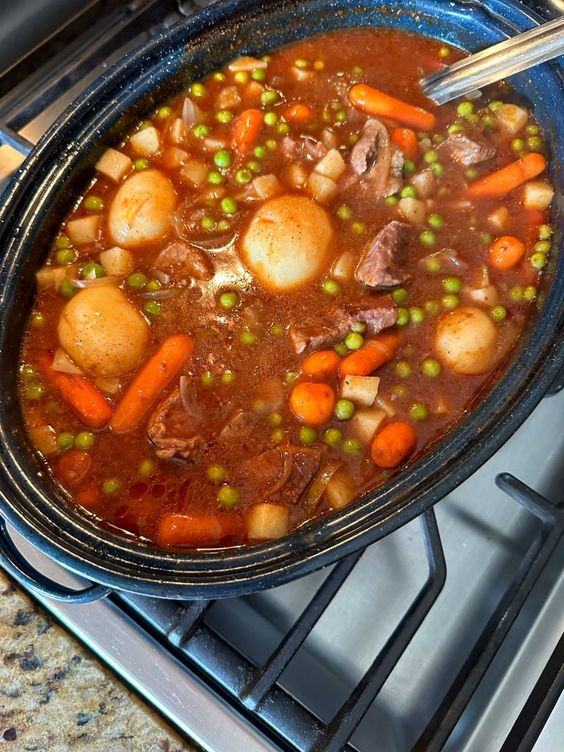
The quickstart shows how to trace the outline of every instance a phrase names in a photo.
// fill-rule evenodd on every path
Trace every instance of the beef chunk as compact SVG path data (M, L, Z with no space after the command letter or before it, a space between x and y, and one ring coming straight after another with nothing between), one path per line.
M249 437L258 423L259 417L256 413L242 410L237 408L229 417L221 429L219 436L220 443L224 444L237 443Z
M266 451L245 461L240 468L240 476L236 481L237 486L241 488L244 495L263 501L270 499L282 504L295 504L300 498L320 467L323 451L322 447L298 447L290 444Z
M286 136L281 140L279 149L284 158L291 160L295 160L318 161L326 155L327 149L324 144L311 136L304 135L298 138L294 138L290 136Z
M450 135L439 147L439 151L446 153L452 159L465 166L470 166L484 162L495 157L496 153L495 147L488 143L477 135L471 138L460 133Z
M349 169L341 180L341 188L343 192L355 191L363 193L367 193L376 198L381 198L395 193L401 186L401 175L403 164L403 155L391 142L387 129L378 119L370 118L364 125L361 137L353 148L349 157Z
M164 401L159 404L149 420L147 435L156 448L156 455L162 459L169 459L177 457L187 460L197 460L205 444L205 441L199 430L200 416L190 415L183 405L178 387Z
M394 220L383 227L365 248L361 259L355 271L356 280L374 288L385 288L401 284L407 277L406 265L409 245L413 229L408 225Z
M300 354L308 348L314 349L326 344L331 344L343 338L351 329L352 324L360 322L366 323L368 335L375 335L384 329L394 325L396 320L396 307L388 296L369 295L352 304L341 306L336 305L298 325L293 323L290 328L289 333L291 341L296 353Z
M213 270L209 259L202 251L183 241L178 240L172 242L159 253L153 264L154 268L171 276L173 280L179 283L186 283L192 279L203 280L210 279L213 274Z

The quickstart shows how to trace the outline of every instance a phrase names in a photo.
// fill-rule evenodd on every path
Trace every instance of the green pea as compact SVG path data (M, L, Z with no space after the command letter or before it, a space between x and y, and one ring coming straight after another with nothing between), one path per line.
M335 352L342 357L346 357L349 353L349 351L347 347L344 343L337 343L334 347Z
M236 200L230 197L224 197L221 201L220 205L222 210L224 214L232 215L237 213L239 208Z
M503 102L498 100L493 100L495 101L491 101L488 105L488 107L490 111L495 113L496 112L503 106Z
M436 244L437 240L435 235L431 230L425 230L420 233L419 238L421 244L426 247L432 247Z
M206 474L209 481L215 484L222 483L225 478L226 474L225 468L219 464L215 463L206 468Z
M35 328L40 328L44 326L45 322L45 316L40 312L36 311L31 314L31 326Z
M161 282L157 279L152 279L147 283L146 290L152 292L159 290L162 286Z
M441 371L441 365L439 361L435 359L431 358L427 358L421 362L421 372L426 376L431 378L435 378L440 375Z
M405 159L403 165L403 169L404 173L409 174L410 174L414 173L416 169L416 165L413 161L409 159Z
M205 96L206 92L206 87L201 83L194 83L191 87L190 91L193 96L199 98Z
M285 333L285 327L280 324L273 324L270 329L270 333L274 336L279 337L284 335Z
M449 56L451 52L449 48L445 46L443 46L439 48L438 55L440 59L444 59Z
M313 64L314 70L319 71L323 70L325 67L325 62L321 60L316 60ZM351 71L353 75L358 75L362 72L362 68L358 66L353 66L352 71Z
M222 374L221 379L222 384L226 385L230 385L233 384L236 379L236 375L233 371L228 369Z
M122 488L122 484L120 480L116 478L111 478L113 479L108 479L103 483L102 488L103 493L107 495L113 495L119 492Z
M415 421L425 421L429 418L429 413L428 409L424 404L415 402L410 405L408 409L408 413L411 419Z
M352 217L352 211L350 207L346 205L342 205L337 209L336 214L338 218L344 221L349 221Z
M537 293L536 288L533 286L528 286L524 289L523 293L523 297L525 301L529 302L533 301L536 297Z
M342 443L343 439L343 434L341 430L335 427L331 427L326 430L323 435L323 442L329 446L334 447L338 447Z
M193 127L192 132L195 137L199 139L203 139L209 136L210 132L210 128L204 124L199 124Z
M236 488L224 483L219 490L217 496L218 501L223 507L230 508L237 506L240 501L240 493Z
M334 414L338 420L350 420L354 416L355 412L355 408L354 404L351 400L345 399L341 399L337 401L334 410Z
M459 297L455 294L447 294L441 298L441 302L442 306L448 310L455 309L459 304Z
M546 264L547 260L546 254L541 252L537 252L532 255L529 260L531 265L533 269L538 270L543 269Z
M271 439L273 443L277 444L281 443L284 439L285 437L285 433L283 429L279 428L276 428L271 434Z
M398 307L396 314L396 325L400 326L404 326L408 324L410 320L409 313L407 309L403 307Z
M249 79L249 74L245 71L237 71L234 75L234 81L239 84L244 84L248 83Z
M456 277L447 277L442 280L442 285L444 290L448 293L454 293L456 294L460 292L462 288L462 284L461 280Z
M345 337L345 344L349 350L357 350L361 348L364 343L364 338L360 333L352 332Z
M143 309L145 313L152 317L158 317L161 312L161 308L159 303L155 301L151 300L144 303Z
M466 178L471 180L475 179L478 175L479 174L477 169L473 167L470 167L466 169L464 173Z
M203 387L208 388L212 387L215 383L215 374L210 371L206 371L201 374L200 379L201 383Z
M341 289L339 284L335 279L328 278L323 281L322 286L322 291L331 296L339 294Z
M280 122L277 127L277 131L279 134L284 136L289 134L291 132L291 128L289 124L285 122Z
M441 271L442 265L440 258L436 256L430 256L424 260L426 271L432 274L436 274Z
M284 378L285 385L289 385L294 383L299 379L301 374L299 372L291 371L286 371Z
M62 234L56 239L54 244L56 249L61 249L68 248L72 246L70 239L66 235Z
M259 162L255 160L249 160L246 165L248 169L252 172L256 174L260 173L262 168Z
M140 272L135 272L127 276L126 281L127 285L132 289L137 290L143 289L147 283L147 279L146 275Z
M267 89L261 93L260 100L262 104L267 106L276 103L278 99L278 94L275 90Z
M546 240L540 240L534 244L534 251L547 254L550 252L552 246L550 241Z
M537 152L542 150L544 145L542 138L538 136L532 136L527 139L527 147L531 150Z
M397 195L393 194L391 195L386 197L384 201L384 203L388 206L396 206L399 202L399 198Z
M202 228L207 231L212 231L216 228L217 224L214 218L210 216L205 216L201 219L200 224Z
M225 178L220 172L215 170L211 170L208 174L208 182L213 185L219 185L225 183Z
M276 125L278 121L278 117L276 113L271 111L269 111L264 114L264 124L270 127Z
M351 330L356 333L363 334L366 332L367 328L367 324L364 322L357 321L359 322L353 322L351 326Z
M230 167L232 163L233 159L231 153L225 149L221 149L215 153L213 159L216 166L222 169L226 169Z
M263 145L258 145L253 148L253 153L258 159L262 159L266 155L267 151L266 147Z
M497 322L501 322L507 318L507 311L505 307L500 305L494 307L490 310L490 314L493 320Z
M138 474L144 477L149 477L154 473L155 469L155 464L152 460L148 459L143 459L140 463L138 469Z
M514 138L510 143L510 145L513 151L520 152L524 150L525 148L525 142L523 139L519 138Z
M495 121L493 117L491 115L485 114L487 115L482 115L481 120L481 121L483 125L486 129L491 129L495 125Z
M464 117L466 118L470 115L474 113L474 106L473 102L469 101L464 101L459 103L457 107L457 113L460 117Z
M78 292L78 288L68 279L63 279L60 285L59 290L59 294L66 298L71 298Z
M256 81L264 81L266 78L266 71L263 69L256 69L251 72L251 78Z
M30 364L26 364L22 366L21 371L20 371L23 378L28 381L33 380L38 376L37 371Z
M221 110L215 116L217 121L223 124L229 123L233 119L233 114L228 110Z
M283 421L283 416L278 412L272 412L268 417L268 421L271 426L276 427L282 425Z
M523 288L520 286L515 286L510 289L508 294L510 298L513 302L518 303L522 302L523 298Z
M273 151L277 148L278 144L276 140L272 139L267 139L265 143L267 149Z
M95 437L93 433L89 431L82 431L76 435L74 440L74 444L76 448L83 451L87 451L93 447L95 442Z
M134 170L139 171L147 169L150 167L150 162L148 159L144 158L140 158L136 160L135 160L133 164Z
M93 262L89 262L82 268L81 273L81 277L85 279L100 278L106 276L103 268L100 264Z
M294 66L301 69L307 68L309 65L309 61L303 58L299 58L294 61Z
M438 302L434 300L425 301L424 308L427 314L433 315L439 312L440 306Z
M422 141L428 138L428 136L427 132L423 131L418 131L416 134L418 140L421 141Z
M447 131L451 134L459 133L463 131L465 126L461 123L453 123L447 127Z
M429 215L427 221L430 226L435 229L441 229L444 225L445 220L441 215L434 213Z
M540 129L537 125L531 124L526 126L526 132L528 136L535 136L539 134L540 133Z
M432 135L432 142L436 144L438 144L442 143L445 139L445 137L441 134L437 133Z
M443 174L444 170L444 169L443 165L438 162L431 164L431 168L430 166L431 171L435 176L439 176Z
M248 330L245 330L240 333L239 338L240 342L245 345L255 345L258 340L257 336L252 332Z
M57 251L55 259L57 264L62 265L70 265L75 261L76 257L76 253L73 249L69 248L64 248Z
M551 226L546 224L538 226L538 236L540 240L548 240L552 237L553 231Z
M400 192L401 198L417 198L417 191L415 186L409 185L403 187Z
M439 156L438 152L433 150L429 150L424 154L423 159L426 164L432 164L438 161L439 161Z
M213 80L220 82L222 82L226 80L226 76L223 72L219 71L213 74Z
M172 113L172 108L168 106L161 106L157 111L155 116L159 119L163 119L163 120L169 117Z
M356 221L351 224L351 230L356 234L364 234L366 230L366 224L363 222L361 222Z
M424 320L425 316L424 310L419 307L411 307L409 310L410 317L410 321L414 324L420 324Z
M98 212L103 210L104 206L104 202L102 198L94 195L89 195L84 199L83 204L84 208L89 211L93 211Z
M351 439L344 440L342 447L343 452L351 456L359 456L364 452L364 447L362 443L357 439Z
M403 379L407 378L411 375L412 371L411 365L406 361L402 360L397 362L394 367L394 371L398 377Z
M479 237L480 242L484 245L489 246L492 242L493 239L491 234L487 232L480 232Z
M252 173L247 169L238 169L235 174L235 179L238 184L243 185L248 184L252 179Z
M307 426L301 426L298 432L298 441L303 445L310 445L316 442L318 437L318 433L314 428Z
M57 437L57 446L59 451L63 452L68 450L73 447L74 443L74 437L72 433L68 432L61 432Z

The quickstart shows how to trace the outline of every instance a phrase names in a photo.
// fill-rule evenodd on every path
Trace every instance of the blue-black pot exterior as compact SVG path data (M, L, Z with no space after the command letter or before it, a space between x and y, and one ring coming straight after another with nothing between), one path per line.
M539 19L517 2L506 0L467 0L447 3L442 0L353 1L295 0L228 0L214 5L133 52L101 76L61 115L23 164L3 199L0 216L0 386L3 396L0 407L0 513L29 541L67 568L95 582L118 589L171 598L214 598L244 594L283 583L334 561L378 539L420 514L469 476L511 436L543 396L564 361L563 327L564 257L555 254L543 280L542 301L507 366L483 400L461 424L408 469L346 509L311 524L279 540L251 547L180 553L157 550L106 532L73 510L49 480L42 464L30 449L23 426L16 388L20 341L34 296L34 273L42 263L57 225L92 175L92 166L103 149L117 142L152 106L241 53L259 53L314 33L340 27L391 26L430 35L472 52L535 25ZM548 136L552 179L556 186L562 186L561 166L564 162L564 113L561 106L563 80L562 67L553 63L515 77L512 83L530 102ZM555 208L553 222L563 221Z

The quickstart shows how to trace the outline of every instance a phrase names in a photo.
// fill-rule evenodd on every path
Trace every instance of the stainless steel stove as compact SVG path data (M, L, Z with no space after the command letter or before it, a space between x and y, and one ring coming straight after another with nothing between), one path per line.
M292 752L396 752L444 750L451 752L556 752L564 747L564 607L564 390L546 397L510 441L473 476L424 515L360 553L288 585L248 597L212 602L175 602L119 593L89 604L70 604L35 595L42 604L189 738L211 752L286 750ZM199 4L157 0L137 0L128 4L91 0L68 27L38 49L46 61L32 72L19 62L0 82L6 94L0 102L0 170L6 180L28 150L72 98L122 52L180 18ZM46 575L66 585L79 587L84 582L52 562L11 530L22 556ZM564 9L555 0L536 5L547 15ZM58 41L60 53L48 53Z

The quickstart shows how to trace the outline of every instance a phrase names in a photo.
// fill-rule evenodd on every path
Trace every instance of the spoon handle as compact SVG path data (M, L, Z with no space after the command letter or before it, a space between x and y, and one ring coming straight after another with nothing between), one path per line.
M564 54L564 15L472 55L422 79L420 83L422 93L438 104L443 104L484 86L551 59Z

